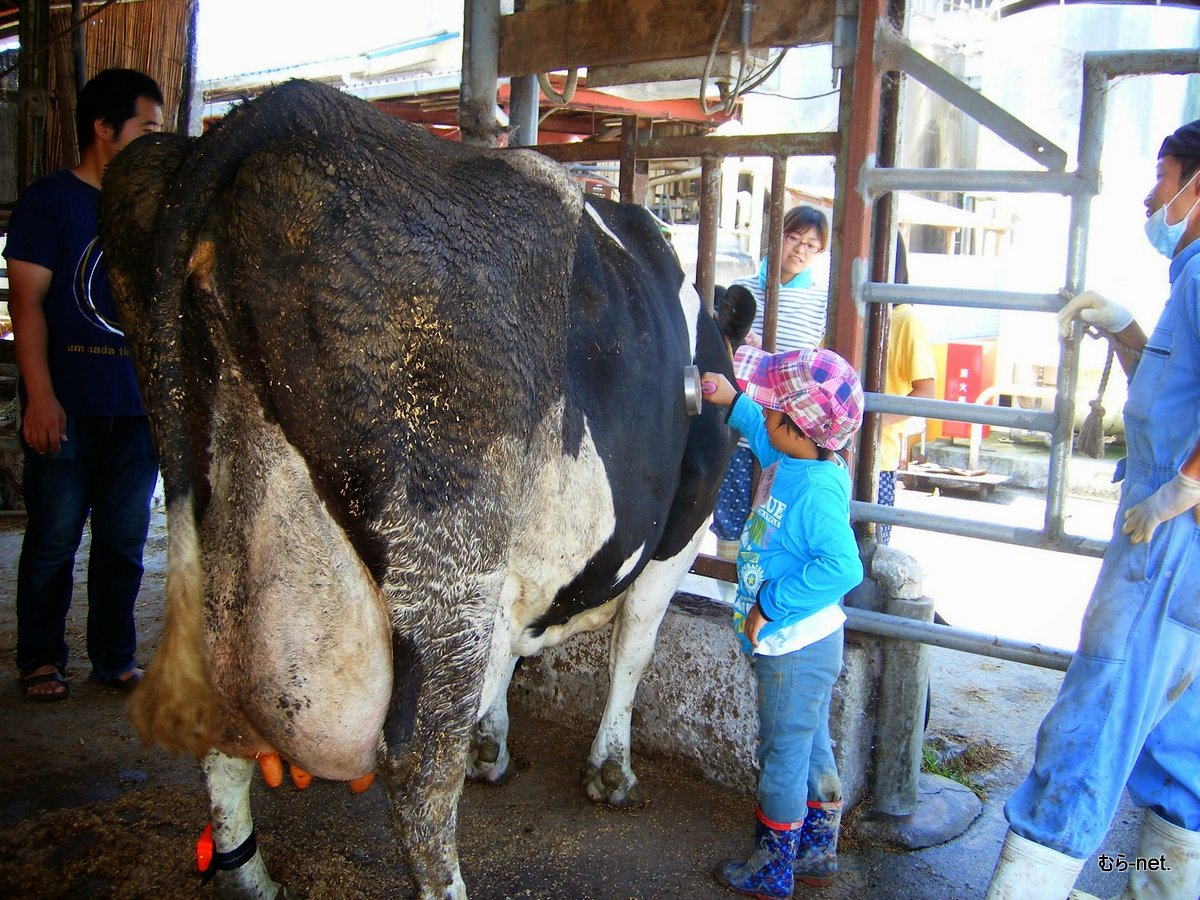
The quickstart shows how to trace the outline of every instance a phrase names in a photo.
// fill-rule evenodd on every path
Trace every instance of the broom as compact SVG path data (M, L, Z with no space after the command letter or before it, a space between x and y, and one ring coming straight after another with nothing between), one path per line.
M1081 452L1092 458L1101 458L1104 452L1104 427L1103 422L1105 411L1101 403L1109 377L1115 352L1111 342L1096 398L1090 402L1091 409L1080 428L1077 446Z

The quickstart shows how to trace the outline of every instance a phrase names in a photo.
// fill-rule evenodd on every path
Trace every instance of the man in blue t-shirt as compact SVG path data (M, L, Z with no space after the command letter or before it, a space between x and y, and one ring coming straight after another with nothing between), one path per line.
M22 691L30 700L53 701L67 698L65 621L71 601L74 559L89 515L91 520L88 590L87 648L94 681L128 691L140 681L133 610L143 571L142 558L157 467L150 431L123 335L113 306L97 242L97 207L103 170L122 148L137 137L161 130L163 95L152 78L130 69L107 69L91 79L79 94L76 113L80 164L38 179L25 190L12 213L5 252L10 284L9 299L18 368L27 524L18 569L17 605L18 619L17 658Z

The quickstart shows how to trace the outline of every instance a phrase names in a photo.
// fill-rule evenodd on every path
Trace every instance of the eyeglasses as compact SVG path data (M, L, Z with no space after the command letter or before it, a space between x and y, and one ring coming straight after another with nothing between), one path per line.
M819 243L811 240L803 240L799 234L794 233L784 235L784 244L790 248L802 248L812 255L819 254L823 248Z

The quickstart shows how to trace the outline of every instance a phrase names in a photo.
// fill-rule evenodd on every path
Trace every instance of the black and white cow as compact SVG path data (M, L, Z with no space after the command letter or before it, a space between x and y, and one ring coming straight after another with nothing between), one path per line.
M107 265L159 448L168 504L167 621L161 646L130 708L142 737L204 757L224 890L239 896L271 896L277 890L253 845L248 790L255 755L273 751L317 777L350 780L378 769L388 790L414 878L422 897L465 897L454 840L456 805L465 773L497 781L507 765L504 693L515 656L535 652L582 630L614 622L611 698L590 758L593 798L622 803L637 782L629 766L629 718L633 695L669 598L695 555L734 441L718 409L686 414L683 369L730 371L729 346L744 337L754 311L747 294L724 304L720 324L706 314L651 217L642 209L583 197L561 168L533 152L479 151L444 142L324 86L293 81L243 105L198 141L159 135L131 144L105 173L100 226Z

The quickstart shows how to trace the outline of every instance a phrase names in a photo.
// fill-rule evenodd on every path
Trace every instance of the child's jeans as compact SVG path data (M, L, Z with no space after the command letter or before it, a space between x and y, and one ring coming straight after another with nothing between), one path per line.
M829 715L832 687L842 667L844 629L840 628L833 634L799 650L780 656L754 656L753 662L758 688L759 734L758 756L761 770L758 785L758 803L765 817L777 823L802 823L808 800L827 802L841 800L841 787L833 755L829 727Z

